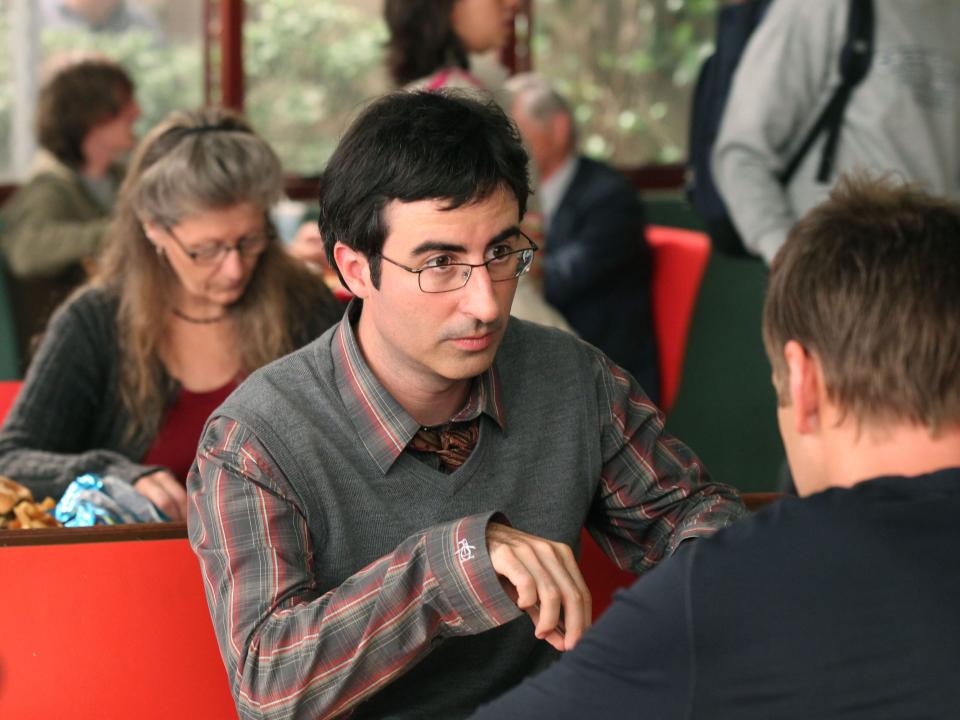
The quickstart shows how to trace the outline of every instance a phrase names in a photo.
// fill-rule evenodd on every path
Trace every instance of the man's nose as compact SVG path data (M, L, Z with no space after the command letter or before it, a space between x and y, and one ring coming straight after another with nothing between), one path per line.
M464 296L461 306L463 311L483 323L488 324L493 322L498 318L500 310L492 281L487 266L474 267L463 290Z

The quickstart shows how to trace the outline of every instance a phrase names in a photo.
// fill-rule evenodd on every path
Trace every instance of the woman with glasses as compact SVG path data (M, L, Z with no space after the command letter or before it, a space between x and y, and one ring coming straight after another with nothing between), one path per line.
M225 111L176 112L147 135L134 155L96 276L58 309L30 367L21 393L0 434L0 472L29 487L37 495L58 498L73 479L87 472L128 482L174 520L184 519L186 502L183 486L204 421L249 372L310 341L339 319L342 310L322 283L282 249L266 213L283 192L282 168L273 150L239 117Z

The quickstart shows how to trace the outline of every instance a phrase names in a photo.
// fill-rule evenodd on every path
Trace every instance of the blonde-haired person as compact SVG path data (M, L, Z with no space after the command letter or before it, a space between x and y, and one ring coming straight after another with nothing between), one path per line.
M249 372L308 342L340 318L340 308L323 284L282 250L266 213L283 191L282 169L275 153L239 116L220 110L174 113L146 136L134 155L96 276L58 309L30 367L21 393L0 434L0 474L12 477L38 494L59 497L71 480L83 473L109 475L127 481L175 520L185 517L186 496L183 487L205 419Z

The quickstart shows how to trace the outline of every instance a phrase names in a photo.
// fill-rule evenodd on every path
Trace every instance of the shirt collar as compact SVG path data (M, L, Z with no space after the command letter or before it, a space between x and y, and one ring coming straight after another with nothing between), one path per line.
M371 458L385 475L421 426L406 412L377 379L363 358L354 329L362 307L362 301L355 299L350 302L334 336L332 346L332 357L339 393L357 433ZM504 423L500 381L495 367L491 366L488 370L474 378L465 406L452 417L450 421L469 421L485 413L503 429Z
M563 197L572 181L578 165L578 159L576 155L570 155L558 169L546 180L541 183L539 191L541 208L544 218L544 224L548 225L561 202Z

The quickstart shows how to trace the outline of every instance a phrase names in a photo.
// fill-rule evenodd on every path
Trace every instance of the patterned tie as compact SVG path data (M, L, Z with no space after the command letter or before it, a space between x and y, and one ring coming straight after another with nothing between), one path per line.
M436 429L420 428L410 442L408 447L417 452L434 454L440 459L440 471L448 474L453 472L463 464L469 457L477 442L479 431L479 417L469 422L452 424L446 428Z

